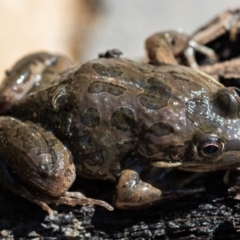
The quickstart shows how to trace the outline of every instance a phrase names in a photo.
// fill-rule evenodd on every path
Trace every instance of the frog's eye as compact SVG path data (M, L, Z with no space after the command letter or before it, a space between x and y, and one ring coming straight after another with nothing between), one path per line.
M170 42L172 46L175 46L177 42L177 38L176 37L172 37L174 38L171 38Z
M198 150L199 154L205 157L211 158L209 157L215 157L222 153L224 148L224 144L221 142L217 140L208 140L203 142L198 145Z
M6 70L5 73L7 77L10 76L11 72L10 70Z

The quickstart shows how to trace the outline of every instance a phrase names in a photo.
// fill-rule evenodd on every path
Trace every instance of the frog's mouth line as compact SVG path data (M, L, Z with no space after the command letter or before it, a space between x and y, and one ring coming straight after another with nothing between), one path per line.
M228 164L230 163L222 164L224 163L220 164L217 165L213 163L201 163L191 162L193 163L172 162L156 161L152 161L151 164L153 167L162 168L171 168L180 167L178 168L184 171L197 172L205 172L221 170L235 168L239 168L239 169L240 171L240 167L239 167L240 163L236 163Z
M151 165L158 168L170 168L179 167L180 170L196 172L205 172L230 169L237 168L239 168L240 169L239 165L240 165L239 163L234 163L230 164L228 163L224 164L222 163L217 165L213 163L212 164L208 163L200 163L192 162L194 163L171 162L157 161L153 162L152 160Z
M197 163L199 164L192 162L194 163L186 163L179 167L181 168L178 169L186 171L199 172L208 172L213 171L226 170L235 169L239 167L239 163L224 163L220 162L219 164L213 163L215 162L209 163Z
M162 168L172 168L181 166L183 164L180 162L174 162L170 163L172 162L157 161L155 162L151 162L151 165L155 167Z

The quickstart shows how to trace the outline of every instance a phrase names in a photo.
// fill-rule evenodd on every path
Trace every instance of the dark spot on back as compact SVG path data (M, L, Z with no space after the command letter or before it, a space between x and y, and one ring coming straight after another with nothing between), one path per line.
M211 101L207 99L192 99L187 102L187 111L186 113L188 118L195 126L196 127L200 129L204 132L206 133L210 133L214 131L221 125L222 125L223 117L219 115L216 111L213 106L213 101Z
M118 129L120 129L126 131L134 127L135 127L136 123L134 112L130 109L125 107L120 107L122 108L119 108L115 111L113 113L111 117L110 124L114 127Z
M119 77L123 75L123 73L120 68L116 66L114 67L106 67L103 65L98 63L94 63L93 65L92 63L92 67L95 71L96 72L101 76L108 77Z
M123 93L126 89L123 87L110 83L98 81L92 82L88 89L89 94L90 93L94 93L97 94L102 92L106 92L112 95L117 96L123 94Z
M214 111L219 114L219 115L223 117L227 117L231 102L231 98L230 95L226 94L222 95L220 95L213 101Z
M239 104L238 97L236 98L235 94L237 93L233 92L232 93L232 88L222 88L221 90L220 88L216 94L217 96L213 101L213 108L216 113L221 116L225 118L237 118L239 113Z
M160 137L171 134L172 133L174 133L174 129L173 126L167 123L163 122L159 122L154 124L149 128L149 132L155 136L158 137Z
M148 94L140 94L138 97L141 104L145 107L149 109L156 110L158 110L167 105L158 98L154 96L152 96Z
M159 79L154 77L153 77L148 80L149 86L145 88L145 92L139 95L138 96L140 103L145 107L149 109L156 110L158 110L168 105L168 100L169 100L171 96L171 89L169 86Z
M100 124L100 116L99 112L97 108L89 107L91 108L88 108L84 114L83 114L81 118L81 122L86 126L88 127L95 128L99 126Z

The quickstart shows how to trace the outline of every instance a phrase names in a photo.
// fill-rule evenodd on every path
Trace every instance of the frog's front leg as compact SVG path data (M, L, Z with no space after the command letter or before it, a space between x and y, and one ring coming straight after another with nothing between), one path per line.
M163 191L155 187L149 183L142 181L139 176L138 172L132 169L127 169L122 171L119 180L117 187L116 193L113 199L113 205L121 209L130 209L147 208L158 204L169 199L172 199L187 195L191 195L197 193L206 191L203 187L199 188L185 189L173 189L169 188L169 189Z
M114 210L110 205L103 201L86 198L82 193L67 192L75 180L75 167L73 163L71 154L61 142L50 132L41 127L30 122L25 123L11 117L0 117L0 180L1 184L11 191L28 199L29 200L38 204L52 216L53 214L51 208L47 205L51 203L72 205L71 206L86 204L94 204L102 206L110 210Z
M57 75L65 70L70 67L72 63L67 57L59 55L51 54L42 52L31 54L24 57L15 63L11 70L6 70L6 75L1 84L0 91L0 113L6 113L15 101L19 100L25 96L30 93L49 86L51 82Z
M203 45L199 44L191 39L187 35L173 31L168 32L164 32L155 34L149 37L146 41L145 45L148 57L150 61L169 64L178 64L176 58L180 56L180 55L184 55L188 65L193 68L197 68L198 65L195 59L195 51L198 51L212 59L216 59L216 55L213 50Z

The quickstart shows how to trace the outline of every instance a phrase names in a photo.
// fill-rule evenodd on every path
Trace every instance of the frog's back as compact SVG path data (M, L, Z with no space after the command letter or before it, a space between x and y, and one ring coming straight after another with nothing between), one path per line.
M84 142L81 147L81 152L85 154L92 154L97 151L101 151L101 160L111 164L124 158L127 154L135 152L140 153L148 158L157 154L162 151L163 146L180 145L187 141L191 136L192 131L191 124L186 115L188 101L194 98L212 98L212 94L218 89L220 85L207 77L188 68L168 65L162 66L154 66L147 64L119 58L112 59L100 59L88 62L82 65L75 73L68 91L71 96L76 99L79 116L73 121L78 123L79 132L84 133ZM148 138L157 138L154 142Z
M86 177L115 180L120 172L122 162L129 154L136 155L140 154L143 158L160 157L164 154L163 148L167 146L182 145L191 135L191 123L186 116L186 110L187 102L193 98L210 98L219 85L210 79L203 79L202 75L188 68L168 65L160 66L154 66L147 64L119 58L99 59L88 62L79 67L74 68L63 75L61 82L57 85L28 97L25 102L26 106L20 108L25 110L19 115L16 110L15 115L19 117L40 123L53 131L56 136L66 144L72 153L76 163L79 174ZM31 110L31 100L34 103Z
M219 83L202 73L196 72L187 67L170 65L156 66L152 65L119 58L111 59L99 59L88 62L82 65L75 73L69 89L76 97L80 114L85 115L89 110L99 114L99 122L98 129L104 126L109 130L121 130L127 132L137 128L143 127L148 128L154 124L161 121L165 121L171 124L175 130L181 128L185 132L186 118L186 106L188 102L195 98L204 99L212 99L217 90L222 87ZM91 127L92 123L84 121L87 127Z

